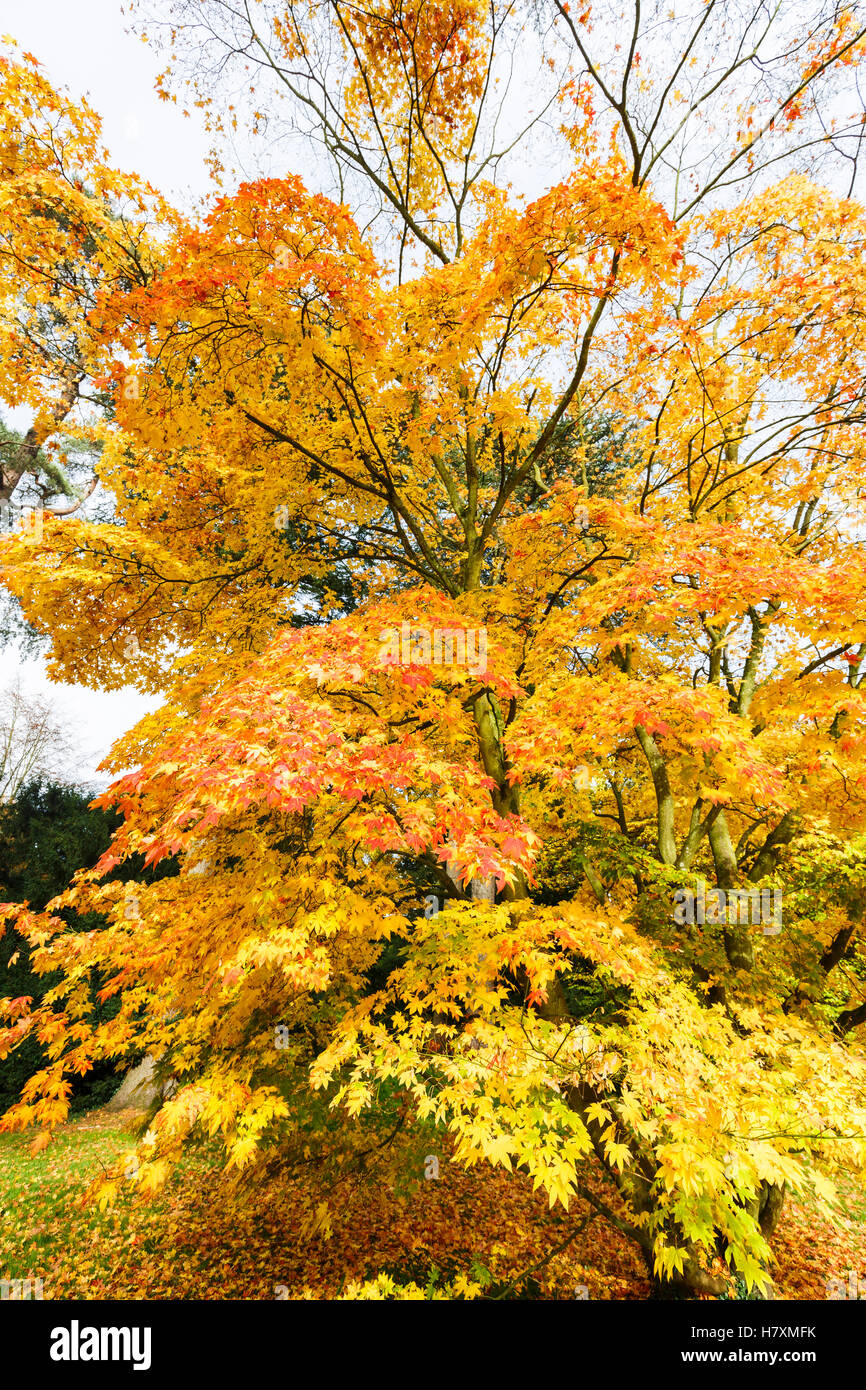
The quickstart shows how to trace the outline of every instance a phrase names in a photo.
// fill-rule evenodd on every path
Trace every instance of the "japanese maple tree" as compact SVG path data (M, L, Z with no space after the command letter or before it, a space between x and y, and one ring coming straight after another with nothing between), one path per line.
M70 1072L150 1050L176 1083L136 1152L135 1182L153 1190L192 1136L219 1133L237 1178L297 1155L317 1096L352 1122L398 1090L410 1116L449 1128L458 1160L519 1167L563 1206L578 1192L634 1238L658 1279L720 1293L718 1256L760 1286L785 1189L833 1204L832 1170L866 1160L860 926L864 872L863 599L864 207L853 196L861 125L846 90L866 34L856 7L802 6L809 29L712 3L649 16L551 6L258 4L244 11L208 0L160 7L174 74L189 66L218 138L231 123L300 122L321 143L320 192L292 172L224 186L201 221L159 207L143 274L121 274L91 254L93 315L56 311L87 349L101 448L98 476L118 504L111 524L71 516L4 545L2 577L32 623L51 635L53 670L109 687L134 677L166 702L114 749L114 767L138 766L103 798L126 817L107 856L54 903L100 910L111 926L73 937L54 914L6 904L45 968L65 971L40 1008L7 1000L4 1051L34 1030L51 1060L2 1123L49 1128L65 1116ZM683 925L673 904L701 879L730 895L758 887L784 894L781 932L726 914ZM177 855L181 872L143 889L134 915L109 869L142 851L150 863ZM537 108L516 118L500 86L516 43L537 58ZM504 181L545 137L559 162L551 186L522 195ZM90 1021L88 982L95 969L122 1004L108 1023ZM587 968L617 1004L601 1010L578 1007L572 981ZM234 71L251 98L223 111L211 75ZM16 346L26 330L9 321L4 398L17 403ZM589 1161L600 1163L616 1193L605 1203L584 1179ZM599 466L604 420L619 426L619 458ZM29 208L30 177L7 194L10 220ZM403 943L395 968L371 984L389 938ZM437 659L436 632L475 660ZM121 187L102 173L96 213ZM42 262L36 246L25 257L36 287ZM444 910L424 915L424 889Z

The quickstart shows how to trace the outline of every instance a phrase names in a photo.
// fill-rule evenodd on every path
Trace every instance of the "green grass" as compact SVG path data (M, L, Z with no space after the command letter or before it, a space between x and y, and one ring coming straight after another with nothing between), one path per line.
M866 1224L866 1189L853 1178L844 1177L836 1180L843 1210L848 1220L861 1224Z
M0 1273L5 1278L45 1277L79 1245L99 1239L119 1219L121 1232L127 1227L130 1213L118 1212L114 1218L93 1208L82 1211L79 1202L80 1192L100 1171L113 1163L132 1143L131 1133L103 1115L98 1125L89 1116L57 1131L54 1142L36 1157L29 1153L34 1134L0 1135Z
M172 1297L170 1249L179 1193L200 1192L205 1171L211 1168L214 1160L193 1152L181 1160L175 1176L155 1198L143 1202L131 1191L122 1192L110 1209L102 1210L95 1203L83 1204L82 1198L89 1185L133 1146L138 1115L95 1110L58 1129L50 1146L35 1155L30 1152L34 1133L0 1135L0 1279L42 1278L45 1298L142 1297L135 1274L154 1282L153 1296ZM152 1256L159 1268L151 1269Z

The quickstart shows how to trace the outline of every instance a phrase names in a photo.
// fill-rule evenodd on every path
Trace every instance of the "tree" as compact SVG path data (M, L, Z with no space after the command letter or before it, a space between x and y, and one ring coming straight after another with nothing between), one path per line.
M862 716L863 206L808 176L819 151L828 183L856 162L859 137L843 86L864 45L856 11L812 5L807 48L775 19L710 4L666 18L629 12L631 40L603 61L589 52L621 31L553 6L551 93L572 167L530 203L510 195L490 177L507 156L486 113L501 48L525 12L476 6L258 7L262 29L212 0L173 11L179 51L189 15L204 16L212 52L193 54L204 82L213 61L259 61L317 125L349 199L364 185L382 213L374 228L294 176L258 179L218 198L201 224L174 217L146 280L105 289L100 349L113 412L98 470L118 499L112 526L70 518L4 546L3 580L54 641L53 666L108 686L125 676L120 643L134 638L136 678L168 700L115 750L116 767L142 763L105 798L125 815L110 851L56 902L105 912L110 926L81 946L52 914L6 905L42 966L66 969L50 1005L6 1004L5 1049L32 1033L49 1042L49 1065L5 1127L61 1120L67 1074L99 1057L158 1050L179 1085L157 1114L136 1180L153 1189L192 1135L219 1132L239 1178L298 1147L317 1093L353 1121L398 1090L415 1119L450 1127L459 1159L519 1166L563 1204L578 1190L634 1239L660 1282L720 1292L716 1254L761 1287L784 1187L830 1202L829 1172L866 1159L859 928L864 774ZM130 854L179 858L181 873L144 891L141 921L130 921L111 871ZM124 994L115 1019L91 1025L78 973L85 962ZM749 919L748 888L784 892L783 922ZM599 486L606 419L627 427L611 483ZM605 1203L583 1181L591 1157L618 1196ZM717 140L690 169L690 120ZM705 879L703 922L674 913ZM437 884L444 911L422 916L418 885ZM382 946L392 935L406 944L382 981ZM468 885L494 877L499 901L474 901ZM586 1007L588 974L613 1005ZM351 581L352 601L326 581L337 571Z
M45 777L29 779L0 808L0 895L29 903L40 912L67 886L75 871L92 868L107 849L120 819L115 812L92 807L88 795L75 786ZM57 971L40 975L33 970L27 941L12 928L8 928L0 945L0 964L7 993L15 997L28 997L40 1005L48 991L61 981ZM31 1034L0 1069L0 1101L4 1109L18 1098L25 1083L46 1065L45 1047ZM72 1078L70 1100L73 1112L106 1101L118 1085L114 1061L106 1058L82 1076ZM131 860L115 876L124 883L126 912L137 910L137 884L154 882L175 870L170 860L155 869L145 870L140 861ZM105 982L95 973L88 982L91 1021L96 1024L116 1016L120 1000L115 996L100 1002L98 992ZM98 932L106 925L101 915L65 909L62 914L68 931L77 934Z
M73 750L69 730L56 718L48 701L40 697L26 694L22 691L20 681L16 680L0 692L0 805L13 801L25 783L40 776L57 777L67 770L66 766Z
M31 902L38 911L67 886L75 870L93 866L107 847L119 819L112 813L88 808L88 797L75 788L49 779L35 779L21 785L0 809L0 892L5 897ZM59 976L39 976L31 970L27 941L10 928L0 943L0 967L3 971L4 989L14 997L28 997L39 1003ZM45 1067L45 1050L32 1034L0 1068L0 1103L5 1109L17 1099L26 1081ZM73 1081L70 1096L73 1111L107 1099L118 1083L110 1060ZM69 926L77 932L97 929L103 924L95 914L78 917L70 911L64 915ZM116 999L100 1008L91 989L94 1020L110 1017L117 1008Z
M98 142L99 119L86 103L76 105L52 88L33 55L22 55L7 41L0 59L0 282L2 293L0 353L0 402L11 408L29 408L34 418L23 436L3 427L0 436L0 505L9 503L23 479L57 515L71 515L96 488L95 476L76 492L66 474L67 448L60 432L74 424L79 404L111 405L90 393L91 376L103 339L99 297L106 291L145 282L154 263L154 248L147 229L155 209L166 210L153 190L133 176L121 176L111 169ZM81 443L80 426L67 443Z

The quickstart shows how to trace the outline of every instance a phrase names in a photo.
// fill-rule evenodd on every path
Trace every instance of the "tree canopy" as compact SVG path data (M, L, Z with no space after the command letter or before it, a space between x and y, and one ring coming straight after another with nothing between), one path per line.
M864 880L864 205L855 197L863 118L851 78L866 36L858 6L691 6L448 3L176 3L138 11L167 56L165 93L190 92L212 121L219 189L202 215L172 209L136 179L108 168L92 112L49 88L33 59L10 54L4 67L0 399L37 412L27 447L47 449L60 427L95 444L95 475L116 501L110 521L46 514L42 534L10 536L0 550L0 576L33 627L49 636L51 670L107 690L132 680L166 700L113 750L113 767L137 766L100 800L124 815L109 851L45 909L3 904L43 966L64 976L39 1007L7 999L0 1055L35 1033L50 1060L2 1125L51 1127L65 1115L70 1074L101 1059L155 1051L178 1084L154 1116L135 1171L143 1192L162 1183L185 1142L218 1133L240 1187L265 1163L295 1161L312 1106L342 1114L345 1146L400 1093L404 1121L447 1126L459 1160L519 1167L564 1207L599 1163L611 1185L604 1214L632 1236L658 1279L719 1293L718 1254L753 1286L766 1282L770 1236L786 1189L833 1204L832 1173L866 1161L861 903ZM235 185L225 149L234 128L278 151L318 150L304 179L285 164ZM130 918L113 870L128 856L177 857L181 872L141 888L141 917ZM122 1000L112 1019L93 1024L82 980L97 967ZM106 914L106 930L76 938L56 912L77 905ZM516 180L539 149L546 187ZM781 915L748 912L781 894Z

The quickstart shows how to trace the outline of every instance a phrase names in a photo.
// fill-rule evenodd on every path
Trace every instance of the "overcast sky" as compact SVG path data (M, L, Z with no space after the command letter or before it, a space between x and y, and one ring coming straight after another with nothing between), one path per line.
M0 34L11 36L44 65L47 78L55 85L68 88L74 99L85 95L104 121L104 139L116 166L141 174L168 195L184 202L208 191L207 170L203 161L209 145L201 124L194 118L185 118L176 106L159 100L152 89L160 66L159 55L139 38L125 32L126 19L119 0L0 0ZM108 693L47 681L43 662L19 661L11 648L0 650L2 684L19 673L23 688L44 694L69 721L80 745L80 754L70 772L81 781L105 786L110 779L95 769L114 741L156 703L130 688Z
M153 47L125 31L130 18L123 14L121 0L0 0L0 32L13 38L44 65L48 79L56 86L66 86L73 97L86 96L103 121L104 140L117 167L136 171L167 193L203 194L209 185L204 160L209 142L196 115L185 118L175 104L161 101L154 93L154 82L162 64Z

